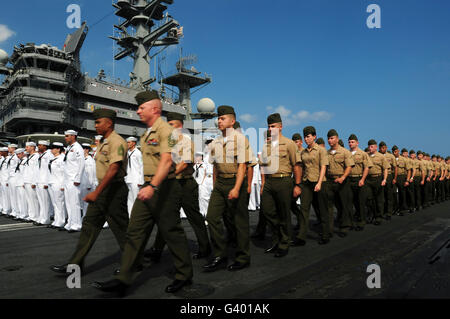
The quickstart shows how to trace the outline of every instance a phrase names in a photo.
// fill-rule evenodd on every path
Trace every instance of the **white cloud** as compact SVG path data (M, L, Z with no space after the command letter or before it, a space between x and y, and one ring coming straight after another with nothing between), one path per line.
M8 40L11 36L15 35L15 32L9 29L8 26L1 24L0 25L0 43L5 41Z
M281 105L276 108L269 106L266 108L268 112L275 113L279 113L283 120L283 125L287 126L294 125L301 123L310 122L325 122L331 120L334 114L324 111L319 111L311 113L311 112L304 110L294 112L284 106Z
M257 119L257 117L251 114L243 114L239 116L239 119L243 121L243 122L250 123L255 122Z

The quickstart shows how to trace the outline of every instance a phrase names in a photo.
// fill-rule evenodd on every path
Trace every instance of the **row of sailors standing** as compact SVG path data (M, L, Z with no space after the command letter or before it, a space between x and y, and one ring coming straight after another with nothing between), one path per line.
M33 142L26 142L26 149L18 149L16 144L12 144L7 148L0 148L0 210L3 214L20 221L31 222L38 226L42 225L72 232L81 231L82 214L86 212L86 206L81 199L91 190L96 188L97 182L94 159L89 155L91 145L87 144L80 145L77 141L77 132L71 130L64 133L68 146L66 150L63 144L56 142L51 145L48 141L39 141L37 145ZM50 221L53 216L53 223Z
M16 220L33 222L37 226L43 225L71 232L80 232L83 217L87 210L88 203L82 200L86 195L97 187L98 183L96 175L95 153L90 157L91 145L87 144L80 145L77 141L77 132L71 130L64 133L68 148L61 143L55 142L50 145L48 141L39 141L37 145L33 142L26 143L26 149L17 149L17 145L12 144L7 148L0 149L1 154L0 161L0 206L2 214L8 215ZM140 188L144 183L142 154L137 147L137 140L134 136L126 139L128 146L128 153L127 174L125 181L129 189L128 198L128 208L129 216ZM213 187L213 167L209 162L209 153L197 152L194 168L194 177L199 185L199 203L201 215L206 216L210 197ZM253 178L249 207L252 211L259 209L261 180L260 173L256 171ZM95 136L95 144L100 146L103 136ZM206 142L206 147L213 141L211 139ZM258 170L258 165L254 168Z

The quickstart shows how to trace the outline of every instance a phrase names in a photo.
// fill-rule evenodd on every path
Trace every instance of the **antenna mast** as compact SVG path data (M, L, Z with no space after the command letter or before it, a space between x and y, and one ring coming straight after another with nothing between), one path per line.
M120 60L129 56L134 60L134 66L133 71L130 75L131 86L136 88L147 89L151 83L155 81L155 78L151 78L150 65L150 57L149 52L154 47L175 45L179 43L179 23L169 15L163 13L167 10L167 6L162 4L173 4L173 0L119 0L112 5L117 9L115 15L125 20L119 25L113 25L119 32L119 37L111 37L123 50L114 56L115 60ZM155 21L163 21L159 27L155 27ZM135 33L131 31L134 27Z

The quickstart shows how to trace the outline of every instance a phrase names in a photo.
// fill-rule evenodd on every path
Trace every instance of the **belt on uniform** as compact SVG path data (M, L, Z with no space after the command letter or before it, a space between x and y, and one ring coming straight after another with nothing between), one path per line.
M361 175L349 175L350 178L360 178L363 176Z
M188 175L186 176L179 175L175 177L177 178L175 179L180 180L184 180L193 179L193 176Z
M148 183L151 183L152 179L155 176L153 175L144 175L144 181ZM172 179L176 178L176 177L175 173L170 173L169 175L168 173L167 179Z
M341 175L327 175L326 177L330 179L334 179L339 178L343 176L343 174Z
M286 174L281 173L277 174L269 174L265 177L273 178L277 178L292 177L292 174Z
M369 175L369 177L374 178L382 176L382 174L375 174L373 175Z
M155 175L144 175L144 181L150 183L152 179L154 176Z
M224 174L218 174L218 177L222 178L229 179L237 177L237 173L231 173L227 174L223 173ZM244 175L244 179L246 176L247 175Z
M237 174L231 173L229 174L218 174L218 177L227 179L230 178L234 178L238 175Z
M397 177L406 177L406 174L398 174Z

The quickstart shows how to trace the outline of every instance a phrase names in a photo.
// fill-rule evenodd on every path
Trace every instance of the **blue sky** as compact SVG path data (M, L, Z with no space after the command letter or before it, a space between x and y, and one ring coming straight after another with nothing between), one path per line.
M450 2L446 0L344 0L276 0L193 0L187 1L175 0L168 12L184 26L185 37L181 42L185 54L198 54L197 69L212 75L213 83L193 96L193 104L203 97L210 97L218 104L234 105L242 126L265 127L267 115L278 110L283 115L284 134L289 137L309 124L315 126L319 136L325 137L329 128L335 128L344 140L352 133L356 133L364 148L368 139L384 140L388 145L425 150L431 153L450 154L450 41ZM110 0L43 0L2 3L0 23L13 33L4 39L5 29L0 27L0 47L10 53L14 44L27 42L48 43L61 47L67 34L73 32L66 27L66 7L72 3L81 5L83 19L91 26L113 11ZM82 53L83 69L94 76L101 67L112 76L112 41L106 37L112 34L112 24L118 22L117 16L111 15L90 29ZM374 3L381 7L381 29L367 29L367 6ZM124 60L115 63L115 76L125 80L132 67L131 62ZM166 71L172 70L180 49L167 50Z

